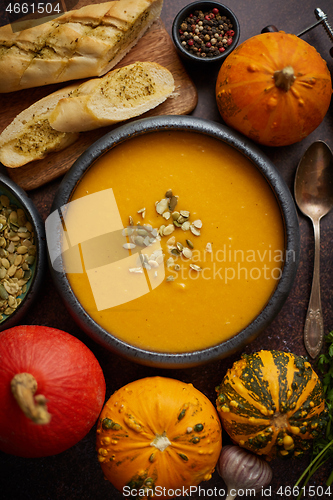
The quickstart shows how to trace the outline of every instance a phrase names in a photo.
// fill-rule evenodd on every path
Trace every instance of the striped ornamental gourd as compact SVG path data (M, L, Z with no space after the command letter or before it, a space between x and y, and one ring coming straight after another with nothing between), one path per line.
M316 438L326 425L328 412L326 408L322 384L309 362L303 357L290 353L271 350L263 350L250 355L243 355L227 372L222 382L216 389L218 395L216 400L217 408L223 426L231 438L233 442L259 455L263 455L269 459L276 456L284 457L301 455L311 447L311 439Z

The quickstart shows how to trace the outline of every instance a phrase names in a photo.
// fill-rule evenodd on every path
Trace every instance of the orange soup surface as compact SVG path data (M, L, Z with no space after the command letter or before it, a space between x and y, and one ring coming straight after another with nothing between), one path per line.
M89 315L106 330L125 342L147 350L174 353L196 351L216 345L232 337L249 325L265 306L275 289L281 275L284 258L284 227L280 209L272 189L251 161L232 147L217 140L194 132L162 131L132 138L110 150L93 164L76 187L70 202L65 209L64 263L69 281L75 295Z

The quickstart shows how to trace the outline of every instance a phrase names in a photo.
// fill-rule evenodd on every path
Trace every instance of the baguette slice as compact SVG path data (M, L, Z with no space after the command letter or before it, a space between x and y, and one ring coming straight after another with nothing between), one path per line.
M147 62L138 62L110 72L102 78L93 79L83 83L70 96L61 98L50 114L49 119L50 125L59 132L82 132L105 126L111 125L140 115L164 102L174 91L174 80L171 72L157 63Z
M89 5L77 10L70 11L53 20L18 33L13 33L8 25L0 28L0 93L4 93L76 79L89 78L103 75L116 65L137 42L160 14L162 7L163 0L117 0L105 3Z
M49 123L48 118L52 110L61 98L68 96L77 86L73 84L50 95L38 101L18 115L4 130L0 136L0 162L4 165L11 168L19 167L34 160L43 159L48 153L61 150L73 143L79 137L79 133L65 133L59 132L52 128Z

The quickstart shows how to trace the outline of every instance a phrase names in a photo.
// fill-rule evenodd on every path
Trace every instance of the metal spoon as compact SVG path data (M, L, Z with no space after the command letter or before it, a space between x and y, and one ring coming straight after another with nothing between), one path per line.
M320 219L328 213L333 207L333 156L331 151L327 144L321 141L316 141L306 151L299 164L296 173L294 189L296 202L302 212L311 219L314 228L315 250L314 265L312 287L304 329L304 338L305 346L309 354L312 358L316 357L320 351L323 343L324 332L320 292Z

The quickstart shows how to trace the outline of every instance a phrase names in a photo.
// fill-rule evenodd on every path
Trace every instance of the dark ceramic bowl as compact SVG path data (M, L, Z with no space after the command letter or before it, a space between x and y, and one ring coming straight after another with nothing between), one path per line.
M185 60L196 64L198 63L211 65L215 63L222 63L227 56L233 51L237 44L240 36L240 28L238 20L234 13L227 7L216 1L203 0L194 2L186 6L178 13L173 22L172 29L172 35L173 41L179 55ZM215 8L218 9L221 16L225 16L231 23L234 34L230 45L224 46L225 50L216 56L209 56L209 51L205 57L189 51L183 43L185 41L180 38L181 25L188 16L196 11L209 12Z
M26 285L26 291L19 295L21 302L11 315L1 314L0 327L0 331L10 328L21 323L22 319L27 312L38 295L45 271L46 263L45 236L44 225L36 208L23 189L6 176L0 173L0 195L5 195L9 200L14 209L16 207L23 210L28 221L32 224L34 232L34 237L36 248L36 254L34 263L29 266L31 272L31 276ZM1 231L0 236L4 236Z
M79 326L83 330L96 341L110 350L131 360L143 364L165 368L189 367L226 357L237 351L256 338L270 323L280 310L290 292L296 272L299 259L299 229L296 209L289 190L280 174L272 163L256 146L239 134L224 126L207 120L186 116L162 116L138 120L115 129L96 142L79 157L63 180L56 195L52 209L53 224L50 225L53 242L51 246L57 259L52 258L51 273L67 308ZM236 149L252 162L266 179L274 193L280 206L285 232L285 251L294 257L285 261L282 275L272 296L260 314L244 329L231 339L213 347L198 351L176 354L153 352L138 348L121 341L98 325L85 311L74 295L65 273L61 253L61 243L62 227L58 210L69 202L76 186L85 173L99 157L118 145L136 136L166 130L193 131L219 140Z

